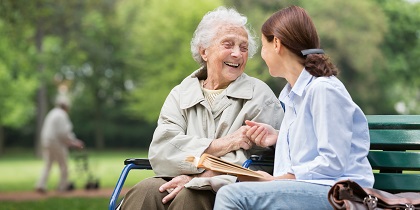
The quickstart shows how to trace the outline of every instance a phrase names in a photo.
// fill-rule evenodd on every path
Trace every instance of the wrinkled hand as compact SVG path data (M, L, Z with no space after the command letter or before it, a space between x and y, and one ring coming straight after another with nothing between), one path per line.
M271 126L267 124L254 122L252 121L246 120L245 123L250 127L246 133L247 138L248 138L254 143L258 146L262 147L266 147L274 145L276 143L278 136L278 132Z
M253 144L247 136L246 134L248 130L251 127L247 126L243 126L233 133L233 137L235 141L236 141L239 148L237 149L241 148L245 150L252 148Z
M241 126L238 130L221 138L224 141L230 142L231 147L229 152L231 151L235 151L242 148L242 149L246 150L250 149L253 145L253 144L247 136L246 134L248 130L251 127L247 126Z
M174 178L170 181L162 185L159 189L160 193L161 192L167 191L169 194L162 199L162 203L165 204L169 201L175 198L176 195L183 189L185 184L192 180L192 177L185 175L181 175Z
M251 127L247 126L243 126L239 128L239 129L232 133L218 139L213 140L209 147L205 150L205 153L208 153L218 157L222 156L232 151L235 151L241 149L247 150L251 148L252 148L253 144L248 138L246 134L248 130Z

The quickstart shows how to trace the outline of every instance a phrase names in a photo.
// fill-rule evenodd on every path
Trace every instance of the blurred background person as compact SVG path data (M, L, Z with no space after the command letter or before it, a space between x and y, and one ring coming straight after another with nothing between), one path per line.
M47 189L47 183L49 176L51 167L54 162L58 163L60 170L60 177L57 190L61 192L69 191L73 189L73 184L68 182L68 151L69 147L81 149L85 146L82 140L77 139L72 130L73 126L68 115L70 104L69 99L65 96L61 95L56 98L55 106L46 116L42 127L41 136L42 154L44 161L44 167L42 170L41 176L36 185L36 191L40 193L46 193Z

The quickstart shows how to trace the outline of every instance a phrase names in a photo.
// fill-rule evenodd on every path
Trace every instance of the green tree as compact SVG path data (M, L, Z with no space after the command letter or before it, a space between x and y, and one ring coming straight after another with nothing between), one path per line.
M7 2L2 1L0 5L0 36L0 123L0 154L3 150L5 141L5 128L19 128L27 124L35 114L35 105L32 101L37 85L37 76L31 73L35 70L31 64L35 55L33 48L29 48L23 40L27 40L31 38L31 28L22 25L14 26L15 23L19 21L19 17L12 16L7 10L8 6ZM20 33L15 33L18 27Z
M4 24L4 20L0 20L0 37L4 37L0 41L0 155L4 148L4 127L18 128L28 123L28 122L34 115L35 106L32 101L32 98L35 92L37 84L37 78L31 75L31 67L25 57L21 56L24 52L24 47L26 47L10 38L10 34L6 24Z
M136 24L130 29L130 33L127 42L130 43L127 56L127 65L138 71L138 77L133 79L133 89L129 97L130 104L128 110L133 115L143 117L150 122L156 122L161 106L170 90L184 78L189 74L199 67L192 58L190 50L190 42L195 29L204 14L222 4L217 1L208 1L202 0L192 2L188 0L173 1L167 0L155 0L142 4L143 8L135 17L131 17Z
M373 70L380 67L384 60L379 47L387 30L387 24L385 16L378 6L375 1L351 1L329 0L304 0L300 1L290 0L281 1L269 0L258 1L246 0L241 1L225 0L230 5L234 5L238 10L247 15L257 30L257 34L260 35L260 28L263 23L273 12L291 5L297 5L305 8L313 20L317 28L321 41L321 45L326 51L340 70L340 78L347 87L356 102L368 113L375 113L378 99L381 99L384 93L382 89L377 87L377 81L378 79ZM264 62L258 53L254 58L250 60L246 71L251 75L255 76L267 82L273 90L277 93L283 88L285 81L270 77Z
M285 7L293 3L298 3L295 1L288 1L266 0L255 1L253 0L243 0L239 1L235 0L225 0L225 4L232 7L236 8L239 12L247 16L249 23L253 29L254 36L256 36L256 40L261 44L260 40L261 34L261 26L269 16L280 9ZM254 57L248 60L247 65L245 72L249 75L260 79L266 82L271 88L275 94L279 93L286 83L286 80L271 77L265 63L261 57L259 50Z
M339 77L346 86L356 103L367 113L374 113L381 109L377 102L381 100L383 95L382 89L378 87L378 78L374 70L378 68L383 68L384 58L380 50L380 46L388 29L385 15L374 1L351 1L329 0L323 1L322 6L316 1L304 1L303 6L307 9L314 21L321 39L321 45L331 57L340 70Z
M418 71L420 64L420 3L412 3L402 0L375 0L385 14L389 27L388 33L384 34L385 38L380 48L385 58L383 67L374 72L379 76L379 83L385 94L383 94L383 100L387 102L388 110L382 112L383 115L397 111L403 114L420 114L420 77Z
M105 147L105 130L111 120L108 111L115 111L116 104L121 100L124 90L124 78L125 72L122 62L123 57L119 49L124 41L124 32L120 26L114 21L115 17L115 7L117 2L111 1L98 1L89 7L83 14L77 33L73 34L68 46L69 56L69 60L63 61L63 67L59 73L64 81L70 81L74 100L73 113L79 117L79 124L75 123L75 127L78 126L88 127L93 133L94 146L101 149Z
M10 0L3 0L0 4L0 11L3 22L9 30L11 37L13 37L12 43L16 45L22 45L23 50L20 55L29 62L28 67L38 79L37 85L36 106L36 133L35 144L37 148L37 152L39 155L39 141L40 131L43 121L48 109L48 94L48 89L53 83L51 76L56 69L60 69L60 60L63 54L60 50L67 41L68 37L72 34L72 30L80 23L80 17L84 7L87 3L83 4L79 2L59 0L14 1Z

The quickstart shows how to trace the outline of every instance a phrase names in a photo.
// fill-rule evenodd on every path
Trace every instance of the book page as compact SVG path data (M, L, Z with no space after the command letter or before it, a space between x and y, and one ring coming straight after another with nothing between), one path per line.
M193 159L195 160L191 160L194 158L188 157L187 157L186 161L191 162L199 168L204 168L210 170L216 171L222 173L233 175L237 175L248 176L252 177L263 178L263 175L260 174L247 168L242 167L242 166L225 161L215 156L204 153L199 159L197 162L198 157Z

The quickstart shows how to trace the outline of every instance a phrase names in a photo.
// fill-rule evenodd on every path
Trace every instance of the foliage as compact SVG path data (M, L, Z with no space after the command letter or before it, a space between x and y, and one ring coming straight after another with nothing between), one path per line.
M129 96L128 111L133 115L143 117L150 122L156 122L161 106L170 90L184 78L199 67L192 58L190 50L190 42L195 29L204 14L221 4L219 1L208 1L202 0L193 2L186 0L174 1L166 0L160 1L150 1L144 4L145 9L137 13L137 17L131 17L132 21L136 23L131 29L131 33L127 40L130 44L127 56L127 60L132 68L136 68L138 72L138 77L134 78L134 88ZM131 7L133 4L126 4Z
M403 0L376 0L385 14L389 27L389 31L385 35L385 39L380 48L386 58L384 62L383 68L377 70L380 80L379 86L385 90L383 96L389 103L389 105L394 106L397 111L402 114L420 114L420 78L418 74L420 63L420 3L409 3Z
M0 126L20 127L26 124L34 115L35 105L31 102L37 83L37 78L31 73L33 69L31 69L30 60L21 55L25 53L27 46L12 38L11 26L6 21L0 19L0 46ZM19 37L23 39L27 38L24 32ZM30 50L28 54L34 57L34 55Z
M199 66L191 58L190 43L195 28L205 13L223 4L237 8L239 12L247 16L259 41L261 24L274 12L291 4L296 4L305 8L314 20L320 36L322 46L340 69L339 75L354 99L367 114L419 114L420 78L416 73L420 62L419 30L420 22L420 3L410 3L404 0L374 0L362 1L318 0L241 0L195 1L181 0L177 1L163 0L91 0L83 1L49 0L26 1L18 0L1 0L0 6L0 127L5 126L6 144L32 146L37 120L35 115L43 115L39 110L41 105L35 103L41 94L35 94L35 90L45 88L48 106L51 107L59 85L67 86L74 102L70 114L77 136L84 140L89 147L148 147L162 103L171 89ZM247 64L246 73L266 81L276 94L283 88L285 80L271 77L258 52Z
M373 89L370 87L375 86L377 77L371 70L374 66L375 61L379 62L384 59L381 54L379 47L386 30L386 23L384 19L384 15L374 2L370 1L347 1L333 0L319 1L309 0L299 1L289 0L280 2L276 1L268 0L256 2L248 0L244 1L227 1L231 2L248 16L251 22L255 17L260 21L255 24L259 28L268 16L280 9L294 4L302 7L306 9L316 25L321 41L321 45L331 57L341 71L340 78L345 84L356 102L369 112L376 109L376 98L372 97L374 91L380 93L380 89ZM270 77L266 68L265 64L258 54L249 64L247 68L248 73L262 79L268 83L276 93L280 92L286 81Z
M336 64L340 71L340 78L346 86L356 103L367 113L373 113L378 111L378 106L377 102L383 91L376 87L378 78L372 69L384 67L380 64L384 63L384 58L379 48L382 43L384 35L387 31L387 24L385 16L376 3L371 1L350 1L328 0L321 6L314 1L305 1L304 5L315 21L321 41L322 46L331 57Z
M295 1L288 1L266 0L257 1L251 0L243 0L239 1L233 0L225 0L226 5L236 8L240 12L248 17L248 22L253 29L257 41L261 44L260 40L261 34L260 29L262 25L268 17L279 9L287 6L293 3L299 3ZM260 79L266 82L271 88L275 94L279 93L286 83L286 80L271 77L269 73L265 63L261 57L260 53L259 52L252 58L248 60L247 65L245 72L249 75Z

